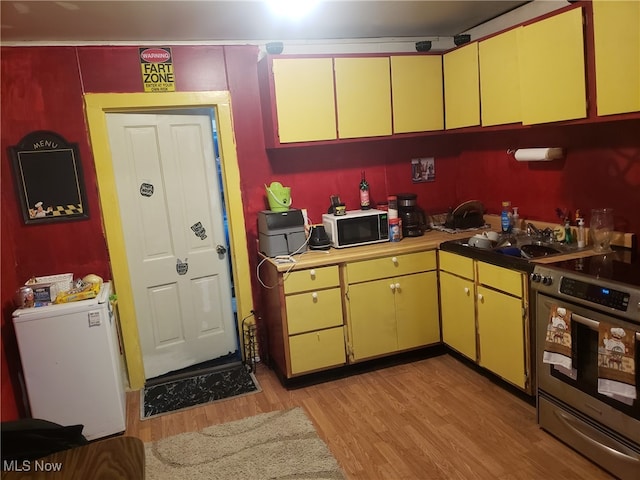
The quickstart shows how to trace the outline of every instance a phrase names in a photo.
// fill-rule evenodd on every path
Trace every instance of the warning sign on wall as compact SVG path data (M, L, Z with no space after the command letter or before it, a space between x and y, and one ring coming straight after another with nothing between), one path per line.
M153 47L151 48L139 48L139 52L144 89L145 92L170 92L175 91L175 78L171 50L170 48L160 47Z

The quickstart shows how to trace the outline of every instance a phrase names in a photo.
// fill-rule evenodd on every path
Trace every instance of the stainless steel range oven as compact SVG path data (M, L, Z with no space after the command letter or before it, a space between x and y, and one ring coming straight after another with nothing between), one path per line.
M540 426L619 478L639 480L640 476L640 296L640 264L623 258L618 252L580 259L536 266L531 276L532 289L535 293L536 316L537 412Z

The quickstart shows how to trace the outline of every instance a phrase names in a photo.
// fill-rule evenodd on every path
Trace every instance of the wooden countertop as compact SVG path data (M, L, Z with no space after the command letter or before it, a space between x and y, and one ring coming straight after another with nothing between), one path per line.
M296 261L292 268L292 263L276 263L275 259L264 257L268 261L277 267L278 271L283 272L301 269L332 265L341 263L365 260L390 255L399 255L437 249L442 242L469 237L477 232L469 231L454 234L433 230L426 232L422 237L406 237L398 242L386 242L361 246L336 249L332 247L328 250L309 250L300 254L293 255Z
M398 242L385 242L363 246L324 250L309 250L300 254L293 255L297 262L278 263L272 258L261 256L277 268L278 272L288 272L303 269L334 265L342 263L366 260L383 256L398 255L438 249L441 243L452 240L468 238L479 232L488 230L484 229L470 230L458 233L450 233L433 230L426 232L422 237L406 237ZM555 255L548 257L540 257L532 260L532 263L540 263L544 264L596 255L592 248L588 247L581 250L561 255ZM633 234L622 234L612 245L625 246L633 242ZM489 215L487 219L489 224L494 226L495 218Z

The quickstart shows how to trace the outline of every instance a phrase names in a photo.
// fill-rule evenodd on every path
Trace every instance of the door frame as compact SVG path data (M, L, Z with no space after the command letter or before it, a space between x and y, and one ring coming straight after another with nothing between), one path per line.
M94 159L103 224L110 260L113 281L119 296L118 307L130 388L136 390L143 388L145 381L143 360L133 299L127 292L131 292L131 282L127 263L124 239L117 198L117 193L105 113L148 113L152 110L172 110L202 108L213 108L217 130L231 249L231 260L237 307L237 329L241 339L241 319L250 315L253 310L250 272L238 160L235 145L229 91L216 92L189 92L85 94L84 98L90 139Z

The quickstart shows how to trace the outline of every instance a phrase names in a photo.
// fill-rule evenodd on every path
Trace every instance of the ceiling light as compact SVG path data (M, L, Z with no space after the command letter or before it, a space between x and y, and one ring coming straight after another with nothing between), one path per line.
M279 16L296 20L301 18L308 14L319 2L319 0L266 0L266 2L274 13Z

